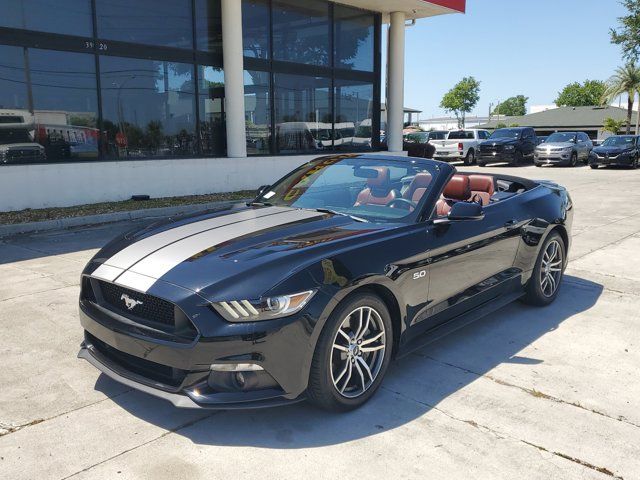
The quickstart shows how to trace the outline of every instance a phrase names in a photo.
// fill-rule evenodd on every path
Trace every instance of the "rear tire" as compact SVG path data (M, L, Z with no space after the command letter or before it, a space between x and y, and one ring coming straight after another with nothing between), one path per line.
M465 166L469 166L474 164L476 160L475 159L475 155L473 151L474 150L469 150L464 160L464 164Z
M316 346L310 372L307 394L309 401L317 407L334 412L343 412L355 409L363 405L375 394L383 379L391 359L393 344L393 331L390 314L384 302L373 293L365 292L357 294L338 305L331 314L321 333Z
M545 306L553 302L556 298L560 289L566 263L566 247L562 238L557 231L552 231L545 241L536 260L535 266L531 277L526 288L526 294L523 300L528 304L538 306Z

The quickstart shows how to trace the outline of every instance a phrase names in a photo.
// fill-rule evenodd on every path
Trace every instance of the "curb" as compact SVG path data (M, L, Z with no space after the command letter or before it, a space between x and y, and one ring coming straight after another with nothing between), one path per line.
M182 214L192 213L211 209L218 208L237 203L241 203L247 200L236 200L234 201L223 201L167 207L162 207L109 213L41 221L15 224L0 225L0 238L22 234L56 230L62 230L77 227L104 224L158 217L165 217Z

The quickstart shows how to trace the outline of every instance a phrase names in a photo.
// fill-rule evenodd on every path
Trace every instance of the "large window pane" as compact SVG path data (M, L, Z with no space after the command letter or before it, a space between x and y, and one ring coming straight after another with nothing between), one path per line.
M244 56L256 58L269 58L269 39L270 23L269 0L242 0L243 34L243 44Z
M191 0L96 0L96 5L98 28L98 36L103 39L107 39L153 45L184 48L193 48Z
M312 152L332 148L332 118L330 104L330 80L325 78L277 74L275 78L275 103L277 146L278 153L293 153Z
M195 101L192 65L179 63L101 56L100 63L103 113L104 119L103 123L109 155L118 158L129 158L194 155L196 149L195 132Z
M224 104L224 75L222 69L208 66L198 66L199 90L200 136L201 148L203 153L209 155L223 156L226 152L226 138Z
M267 154L270 152L271 130L271 114L269 94L269 73L260 71L244 71L245 104L247 154Z
M94 55L35 49L30 49L28 53L32 91L34 114L37 126L35 139L45 147L48 162L84 159L94 159L98 158L97 99L95 65Z
M97 99L94 55L34 49L29 49L26 56L23 48L0 46L1 65L0 70L0 164L69 161L84 159L98 158ZM29 65L28 72L24 65Z
M195 6L196 32L196 44L198 50L214 52L221 52L222 48L222 32L221 9L220 0L196 0Z
M87 36L92 36L92 25L91 0L2 0L0 4L0 26L72 35Z
M374 14L336 4L334 9L335 27L335 63L337 67L365 71L373 71L374 65Z
M372 136L373 96L374 91L373 84L347 81L343 80L336 80L335 97L335 148L339 150L354 150L371 148Z
M330 36L329 7L328 2L321 0L307 0L303 2L296 0L273 0L273 37L274 58L278 60L318 65L329 65L329 58L330 54L329 41Z
M28 93L26 82L26 76L24 68L25 62L25 49L18 47L0 45L0 109L28 109Z

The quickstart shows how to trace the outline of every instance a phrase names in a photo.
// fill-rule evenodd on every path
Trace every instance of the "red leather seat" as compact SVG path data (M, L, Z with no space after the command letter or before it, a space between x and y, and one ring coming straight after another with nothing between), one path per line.
M424 172L416 174L414 178L411 182L406 192L404 193L403 198L404 198L418 204L424 194L427 190L432 180L431 174Z
M483 206L489 205L491 196L495 193L495 186L493 177L486 175L469 175L471 193L470 200L472 201L476 201L480 200Z
M436 204L436 212L437 216L446 216L450 211L453 204L459 201L468 201L471 195L470 181L468 176L460 175L454 175L445 187L441 198Z
M369 167L373 170L377 171L377 177L367 179L367 187L359 193L354 206L369 205L386 205L392 200L399 197L398 192L392 189L390 177L390 171L388 167Z

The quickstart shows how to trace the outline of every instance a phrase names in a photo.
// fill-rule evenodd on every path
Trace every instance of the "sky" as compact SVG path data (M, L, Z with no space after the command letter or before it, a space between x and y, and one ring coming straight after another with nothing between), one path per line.
M559 91L568 83L590 79L607 80L622 63L619 46L610 44L609 29L617 25L617 19L627 11L615 0L467 0L467 14L452 14L418 20L415 26L406 29L405 106L423 110L422 119L445 115L439 105L443 95L463 77L471 75L481 82L480 100L472 115L488 115L489 104L520 94L530 97L527 105L552 104ZM383 36L383 51L386 44L386 25Z

